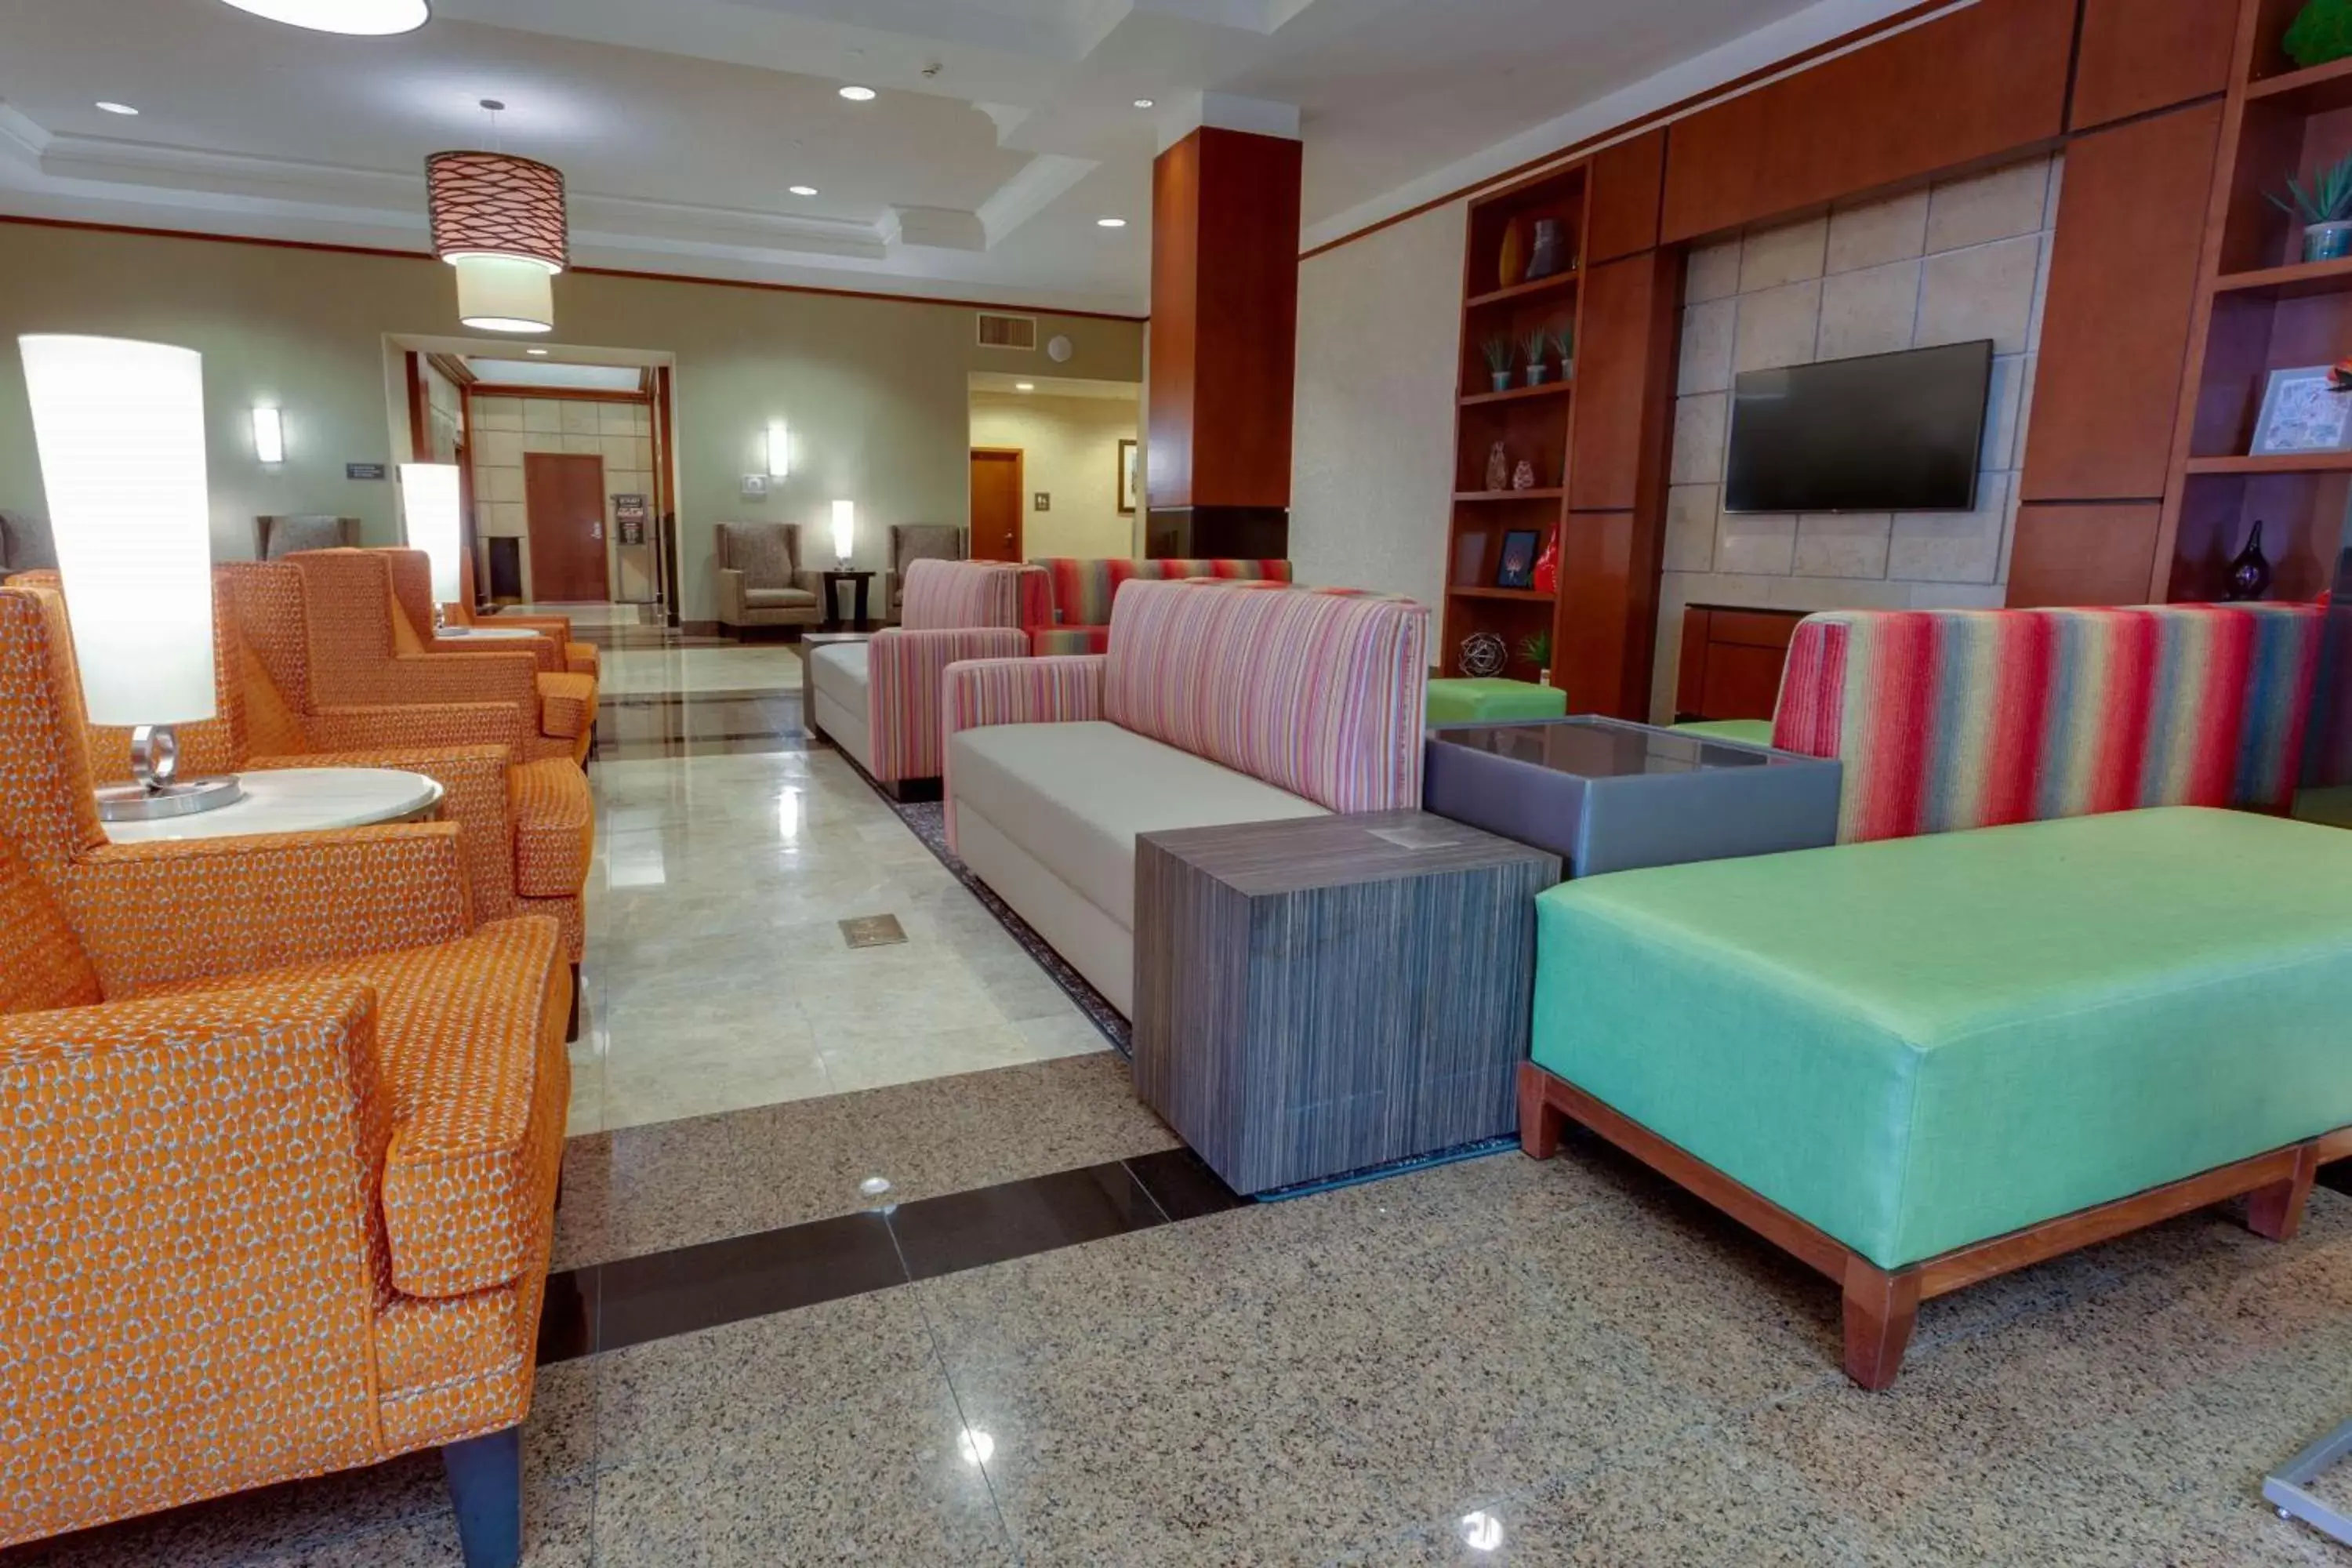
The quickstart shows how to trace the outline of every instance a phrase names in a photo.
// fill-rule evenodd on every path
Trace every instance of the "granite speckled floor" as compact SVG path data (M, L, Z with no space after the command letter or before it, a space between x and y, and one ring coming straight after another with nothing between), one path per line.
M1136 1233L548 1367L527 1433L531 1564L2329 1564L2341 1554L2258 1501L2259 1475L2352 1410L2352 1199L2318 1192L2303 1237L2277 1247L2210 1212L1927 1306L1910 1363L1891 1394L1857 1393L1837 1373L1835 1291L1622 1160L1582 1142L1543 1166L1510 1154ZM205 1506L6 1561L20 1563L454 1565L455 1543L430 1457Z

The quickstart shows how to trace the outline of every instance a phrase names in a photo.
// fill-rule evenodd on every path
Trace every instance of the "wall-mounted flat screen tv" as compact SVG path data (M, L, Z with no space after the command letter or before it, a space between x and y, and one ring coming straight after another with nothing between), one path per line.
M1973 510L1994 344L1979 342L1741 374L1734 388L1725 507L1728 512Z

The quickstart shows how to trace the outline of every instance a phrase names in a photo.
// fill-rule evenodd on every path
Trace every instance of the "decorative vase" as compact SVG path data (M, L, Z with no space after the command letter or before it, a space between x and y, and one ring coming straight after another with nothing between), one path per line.
M1528 237L1525 217L1513 217L1507 226L1500 245L1497 272L1497 288L1507 289L1526 280L1528 252Z
M1550 277L1561 270L1564 263L1561 226L1557 219L1540 219L1536 222L1533 249L1527 267L1526 280L1533 281Z
M1511 488L1515 490L1528 490L1535 488L1536 477L1531 460L1522 459L1517 464L1511 479Z
M1508 369L1492 372L1492 387L1494 391L1500 392L1511 390L1512 374Z
M1529 386L1540 385L1546 381L1548 374L1548 367L1541 363L1531 363L1525 367L1526 384Z
M1500 675L1507 666L1508 650L1502 637L1491 632L1477 632L1466 638L1460 648L1461 668L1466 676L1478 679L1487 679Z
M1500 492L1509 486L1511 469L1504 444L1497 440L1491 447L1486 470L1486 489L1491 492Z
M2226 599L2232 601L2248 601L2259 599L2268 591L2273 579L2273 567L2262 547L2263 521L2257 519L2243 550L2229 563Z
M2333 222L2306 226L2304 232L2303 258L2306 263L2341 259L2352 255L2352 222Z
M1557 592L1559 570L1559 535L1556 528L1548 531L1543 548L1534 565L1532 576L1533 586L1539 593L1551 594Z

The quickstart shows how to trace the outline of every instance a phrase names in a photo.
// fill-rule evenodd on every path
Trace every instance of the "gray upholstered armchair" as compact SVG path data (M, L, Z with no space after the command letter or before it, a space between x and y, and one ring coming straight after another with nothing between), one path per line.
M885 614L892 621L899 619L908 564L917 559L965 560L967 552L966 530L955 525L929 524L892 524L888 528L889 561L886 574Z
M45 519L27 512L0 510L0 573L12 574L20 572L54 569L58 564L50 529Z
M716 543L718 617L723 628L740 634L745 628L776 626L794 628L816 625L823 619L820 574L801 569L801 528L796 523L722 521L716 524Z
M362 540L362 521L357 518L320 514L292 514L257 516L258 558L275 561L298 552L324 549L358 547Z

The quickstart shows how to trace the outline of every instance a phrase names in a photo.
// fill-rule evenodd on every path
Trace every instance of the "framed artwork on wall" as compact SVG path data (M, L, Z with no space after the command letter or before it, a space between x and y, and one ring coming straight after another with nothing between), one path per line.
M1132 515L1136 510L1139 442L1134 438L1123 438L1118 441L1118 510L1122 515Z
M2270 374L2251 452L2254 456L2345 450L2352 447L2352 393L2337 389L2327 365L2273 370Z
M1496 576L1496 586L1507 589L1528 589L1532 586L1533 572L1540 535L1536 530L1513 530L1505 533Z

